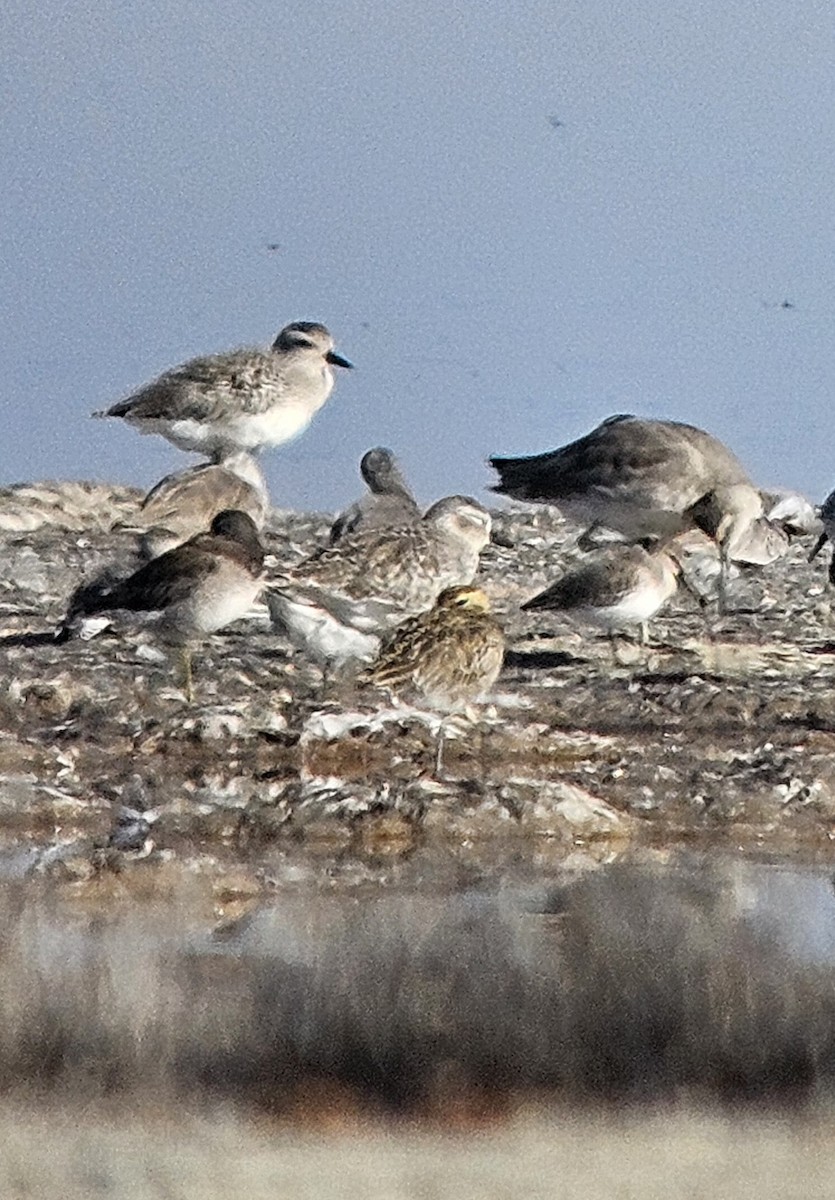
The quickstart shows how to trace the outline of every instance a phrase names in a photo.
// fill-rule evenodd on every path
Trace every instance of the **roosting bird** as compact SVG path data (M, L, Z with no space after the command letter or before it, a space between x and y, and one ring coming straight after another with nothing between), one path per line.
M93 581L78 588L72 597L62 626L55 637L61 643L72 637L81 619L99 613L125 611L156 615L154 631L163 642L181 647L185 691L190 702L193 698L190 643L196 639L216 631L245 615L263 588L264 551L254 522L247 514L232 510L219 513L208 530L143 565L129 577L116 581Z

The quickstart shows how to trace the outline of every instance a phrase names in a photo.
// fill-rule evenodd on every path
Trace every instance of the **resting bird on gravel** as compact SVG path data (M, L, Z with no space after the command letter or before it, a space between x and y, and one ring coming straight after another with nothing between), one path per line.
M150 490L143 500L140 511L132 521L119 523L115 528L126 529L139 534L141 556L146 559L156 557L208 528L216 515L223 510L238 510L250 516L259 531L263 529L269 505L265 479L257 462L248 452L241 452L216 463L203 463L165 477Z
M264 551L255 524L247 514L233 510L221 512L213 520L210 529L154 559L123 580L82 584L72 596L64 624L55 637L61 643L71 639L82 618L100 613L122 611L158 614L154 629L162 641L181 647L185 689L189 701L193 699L190 646L192 640L216 631L245 615L262 590Z
M478 568L479 556L490 538L491 520L488 511L471 497L451 495L432 505L421 520L390 527L362 529L298 564L292 570L270 582L265 595L275 627L320 663L338 665L354 658L369 660L376 654L381 636L405 618L427 609L445 588L471 583Z
M123 418L143 433L159 433L181 449L203 453L216 460L233 453L284 443L300 434L327 400L334 386L333 366L349 368L353 365L334 351L334 342L326 326L311 322L295 322L282 329L269 349L247 348L196 358L169 370L131 396L94 415Z
M420 509L402 475L392 452L385 447L375 447L366 452L360 463L360 472L370 490L335 519L330 532L330 543L334 544L347 535L365 529L399 525L411 521L418 521L421 517Z
M431 707L449 713L461 709L485 696L495 684L501 669L505 648L504 631L491 613L488 597L481 589L470 586L448 588L440 594L433 608L400 624L383 644L375 661L361 677L361 681L387 690L402 699L427 703ZM444 729L441 722L436 750L435 772L440 771Z
M592 559L567 572L545 590L521 606L523 611L552 610L603 629L612 641L613 655L615 635L634 627L640 628L641 643L646 645L649 621L676 592L681 569L678 561L668 548L660 547L649 551L641 545L619 545L598 553Z
M719 487L752 482L737 458L718 439L695 427L677 422L642 419L624 415L611 417L587 435L555 451L527 457L489 459L501 478L492 490L522 500L549 503L560 509L566 516L582 524L599 525L622 533L629 540L672 535L686 528L685 510Z

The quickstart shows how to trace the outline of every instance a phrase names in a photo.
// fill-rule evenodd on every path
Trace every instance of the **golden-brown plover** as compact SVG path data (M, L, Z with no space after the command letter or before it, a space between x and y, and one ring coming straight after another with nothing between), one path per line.
M360 472L368 488L366 493L335 519L330 532L330 543L334 544L343 537L359 530L385 526L392 527L406 522L421 520L421 511L400 470L392 451L383 447L375 447L366 452L360 463Z
M167 476L154 486L144 498L139 512L134 519L116 527L138 533L140 540L140 553L144 559L156 557L208 528L216 515L223 510L243 511L250 516L259 531L263 529L269 505L266 483L263 473L255 459L248 452L240 452L217 463L206 462Z
M433 608L400 624L385 640L374 662L361 676L361 681L387 690L400 700L426 704L447 714L465 709L488 694L499 676L505 651L505 638L502 628L491 612L487 595L476 586L447 588L439 595ZM440 771L443 747L444 721L438 728L435 764L436 774Z
M200 452L216 459L244 450L250 451L288 441L300 434L327 400L335 383L332 366L349 368L352 364L335 352L333 339L325 326L310 322L294 322L281 330L270 349L248 348L196 358L169 370L131 396L94 416L121 417L143 433L159 433L181 449Z
M155 615L154 631L163 642L181 647L187 696L192 697L189 644L195 639L214 632L244 616L262 591L264 551L254 521L244 512L224 511L215 517L209 530L149 561L124 580L90 582L78 588L71 599L65 620L55 639L62 642L70 639L82 619L100 613L128 611Z
M752 483L736 457L716 438L696 427L672 421L639 419L633 416L614 416L574 443L544 454L518 458L490 458L501 479L492 490L521 500L551 503L577 523L602 526L617 531L633 542L649 536L669 536L682 530L687 523L681 514L708 493L722 486Z
M488 598L482 589L472 586L446 588L438 597L433 608L399 624L385 640L374 662L363 675L364 680L408 700L423 700L431 707L453 712L481 698L489 692L499 675L505 650L505 638L502 628L491 612Z
M451 495L432 505L420 521L398 525L357 531L306 560L269 584L266 595L274 625L319 662L338 665L352 658L371 659L377 651L381 635L405 618L427 609L445 588L471 583L478 568L479 556L490 537L491 519L486 509L471 497Z

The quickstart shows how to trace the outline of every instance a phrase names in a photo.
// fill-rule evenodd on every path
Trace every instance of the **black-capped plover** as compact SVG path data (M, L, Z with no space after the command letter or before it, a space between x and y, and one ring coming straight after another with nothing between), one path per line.
M638 626L642 643L646 643L648 622L677 591L681 567L670 549L662 545L650 550L639 544L631 545L621 544L596 553L592 559L567 572L549 587L522 605L522 611L553 610L602 629L613 639L616 635Z
M752 483L740 462L718 439L696 427L676 422L615 415L574 443L544 454L518 458L490 458L501 479L492 490L522 500L549 503L559 508L565 515L582 524L603 526L621 533L629 540L672 535L686 527L683 512L717 487Z
M66 617L55 639L61 643L72 637L82 619L101 613L125 611L155 615L154 632L163 642L181 647L186 689L189 700L192 696L189 643L198 638L216 631L244 616L262 591L264 551L255 524L247 514L232 510L219 513L212 521L210 529L148 562L127 578L115 581L93 581L79 587L71 598Z
M116 528L129 530L139 535L141 556L146 559L156 557L208 528L216 515L225 510L243 511L251 518L259 531L263 529L269 505L265 478L256 460L248 452L240 452L217 463L205 462L167 476L154 486L143 499L140 510L130 522L120 522Z
M383 447L375 447L366 452L360 463L360 472L368 488L367 492L336 518L330 532L330 543L334 544L343 537L358 530L386 526L392 527L406 522L421 520L421 511L399 468L397 461L391 450Z
M433 504L420 521L357 531L301 563L269 584L266 595L274 625L319 662L338 665L354 658L369 660L376 654L382 634L407 617L427 609L445 588L471 583L478 568L479 556L490 538L491 520L488 511L470 496L450 496Z
M143 433L159 433L181 449L200 452L216 459L244 450L250 451L288 441L300 434L327 400L335 383L332 366L348 368L353 365L334 351L334 342L325 325L309 322L294 322L281 330L270 349L248 348L196 358L169 370L131 396L94 416L121 417Z

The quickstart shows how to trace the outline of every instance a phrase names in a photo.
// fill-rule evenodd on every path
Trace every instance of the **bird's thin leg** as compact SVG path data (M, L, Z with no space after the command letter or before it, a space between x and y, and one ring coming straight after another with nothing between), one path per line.
M180 657L183 680L183 687L187 702L192 705L194 698L191 648L186 644L181 649Z
M641 647L645 647L648 645L649 638L648 623L647 621L640 621L640 634L639 638Z
M730 564L730 559L728 551L725 546L720 546L720 568L717 603L718 611L719 616L725 616L728 611L728 591Z
M444 728L446 717L440 721L436 738L435 757L434 761L433 774L434 778L440 779L442 770L443 760L444 734Z

